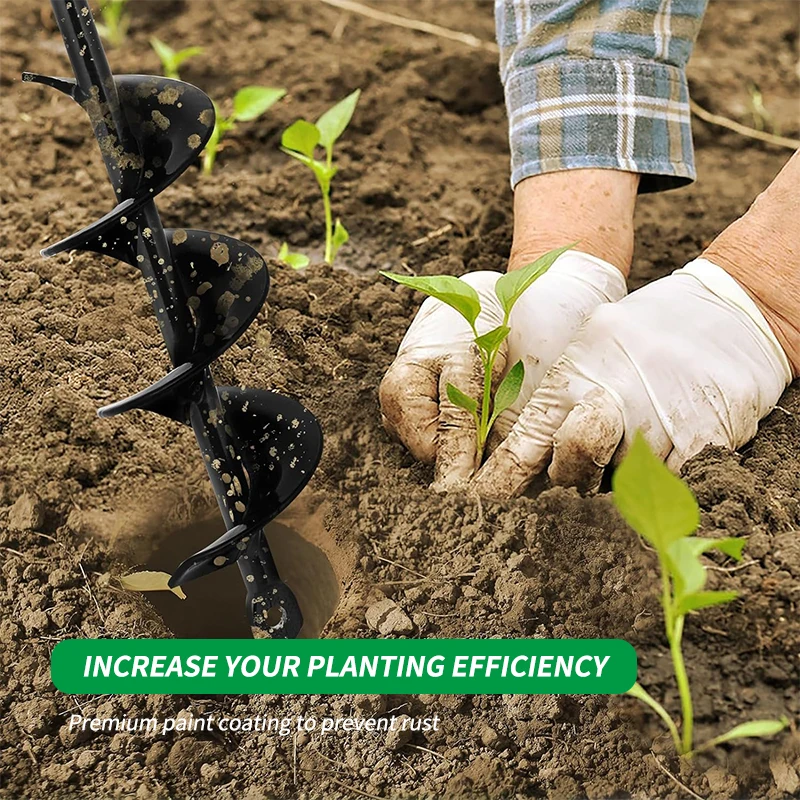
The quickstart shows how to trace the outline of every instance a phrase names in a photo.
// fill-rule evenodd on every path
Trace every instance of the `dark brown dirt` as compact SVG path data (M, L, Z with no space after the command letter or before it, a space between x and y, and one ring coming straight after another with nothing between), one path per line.
M181 798L408 797L686 798L688 794L664 769L702 798L783 798L800 792L800 740L793 730L769 742L745 742L681 766L654 717L626 697L371 697L64 697L49 683L48 656L55 641L72 636L164 636L170 633L146 599L118 589L115 578L178 529L200 526L213 502L193 438L176 424L139 413L99 421L94 409L160 378L168 364L137 271L79 252L44 262L37 250L106 212L110 197L88 124L67 99L18 81L22 68L62 75L68 67L46 3L10 0L2 7L1 109L6 142L0 153L0 432L0 659L0 796ZM302 398L320 418L327 436L324 459L303 504L304 513L328 509L328 541L317 541L345 591L324 636L370 636L365 609L387 595L411 617L417 636L594 636L627 638L639 651L642 683L678 713L657 603L655 563L603 496L588 500L561 488L500 506L429 492L430 470L417 464L380 429L376 389L419 299L376 278L375 269L400 265L428 274L503 267L510 247L510 198L502 94L491 55L361 19L312 2L232 0L197 3L133 0L130 45L110 55L115 72L153 72L159 67L146 42L154 34L175 45L202 44L207 54L188 63L183 76L220 100L248 82L288 86L291 95L260 121L244 126L228 140L213 177L203 181L193 167L158 200L166 223L220 230L273 255L281 242L319 254L322 217L312 181L276 149L281 130L297 116L313 116L359 85L364 97L343 143L334 204L354 237L340 255L345 271L317 265L300 274L274 263L269 307L215 368L219 381L272 388ZM799 390L793 387L739 455L710 448L684 470L703 507L703 532L748 536L744 566L714 565L712 587L738 589L743 599L690 620L685 640L701 739L756 716L800 716ZM747 82L757 82L784 135L799 134L797 61L800 8L795 2L718 2L712 2L690 72L695 98L714 111L748 123ZM633 287L678 267L739 214L776 173L788 154L697 123L698 184L671 194L641 198ZM316 738L70 735L64 720L80 703L85 715L167 716L178 712L244 714L440 713L444 725L395 751L369 735ZM380 5L491 39L490 3L411 0ZM448 224L447 232L420 245L416 240Z

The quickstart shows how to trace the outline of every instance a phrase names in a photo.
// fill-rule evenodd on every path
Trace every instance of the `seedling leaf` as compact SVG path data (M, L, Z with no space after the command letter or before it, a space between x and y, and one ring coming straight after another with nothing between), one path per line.
M510 327L501 325L476 338L475 343L479 348L485 352L490 353L495 352L506 338L510 332Z
M677 606L677 615L684 615L690 612L717 605L725 604L734 600L740 595L735 591L701 591L686 595L681 598Z
M203 153L202 163L203 173L207 175L211 174L219 149L220 141L223 135L227 121L221 117L219 108L216 103L212 101L215 114L215 124Z
M174 64L176 68L180 67L187 59L203 53L203 48L199 46L191 46L174 53Z
M168 45L156 37L151 37L150 42L151 46L158 56L161 62L164 72L165 77L176 79L181 79L178 70L182 63L188 59L203 52L203 48L196 46L188 47L176 52Z
M700 524L699 509L695 498L690 489L653 454L641 433L637 432L627 455L612 477L613 499L616 506L629 525L655 548L663 558L670 544L691 534Z
M296 121L286 129L283 133L281 141L283 147L290 151L295 151L305 156L309 161L313 159L314 150L320 140L320 132L316 125L302 119Z
M237 121L250 121L259 117L286 94L286 89L258 86L246 86L236 92L233 101L233 118Z
M658 714L665 724L670 732L677 751L681 752L681 739L676 725L664 707L657 701L637 682L626 693L626 694L642 701Z
M312 164L315 163L314 160L303 154L297 151L281 146L280 150L289 156L295 159L301 163L307 166L311 167Z
M333 160L334 143L346 128L351 118L360 94L360 90L356 90L320 116L316 125L304 120L298 120L285 130L282 139L282 150L311 169L319 185L323 202L325 229L325 241L324 258L327 263L332 264L339 249L350 238L347 231L338 218L334 226L330 195L331 183L338 169ZM314 157L315 147L322 145L325 149L325 162L317 161Z
M481 310L480 299L475 289L468 284L452 276L414 277L385 272L379 274L396 282L422 292L441 301L458 311L469 323L473 327Z
M714 539L692 535L699 525L699 507L688 486L670 472L652 452L641 433L637 432L628 454L612 478L615 504L631 527L657 549L662 582L661 604L664 611L664 622L681 703L682 731L679 735L675 724L664 708L641 689L629 692L656 711L670 730L677 752L689 758L697 753L736 738L773 735L788 724L786 720L761 720L743 724L693 750L694 711L691 690L681 645L685 616L690 612L730 602L739 595L734 591L705 591L707 569L701 558L702 554L716 549L737 560L741 559L745 540L732 537Z
M345 227L337 217L335 224L332 240L331 262L333 261L340 247L346 243L349 239L349 234Z
M176 52L168 45L156 37L151 37L150 42L151 46L158 56L161 61L163 66L167 67L173 60Z
M308 266L310 262L309 257L301 253L291 253L283 260L294 269L302 269Z
M741 561L744 548L746 544L745 539L736 537L726 537L721 539L705 540L710 543L710 547L706 551L709 549L717 549L737 561Z
M183 600L186 596L181 587L171 587L167 584L171 577L168 573L157 571L142 571L135 572L119 578L120 583L124 589L143 592L146 591L171 591L178 597Z
M330 190L330 184L338 169L335 165L329 167L323 162L308 156L300 152L282 146L280 149L285 153L311 169L317 180L323 195L327 195Z
M477 418L477 412L478 404L476 400L460 390L449 382L446 386L447 397L452 404L465 410Z
M97 22L96 27L101 36L107 39L109 44L114 47L121 46L126 37L130 22L130 16L125 9L128 0L104 0L100 7L102 22Z
M573 243L547 253L524 267L504 274L498 280L495 287L495 292L507 316L509 315L515 303L528 287L551 267L554 261L563 253L577 244Z
M238 91L233 99L233 110L230 116L225 117L221 115L217 104L213 103L215 114L215 125L204 152L203 157L203 173L207 175L211 174L218 152L221 148L220 141L227 132L236 127L237 122L254 120L287 93L284 89L256 86L247 86ZM299 154L291 153L294 157L303 158Z
M505 376L499 386L495 395L492 421L515 402L521 390L524 380L525 371L523 361L519 360L512 367Z
M691 536L674 541L667 549L665 559L675 584L675 596L678 601L701 590L706 582L706 569L699 556L713 549L718 549L736 560L740 560L745 541L734 537L715 539Z
M281 247L278 254L278 259L295 269L299 269L307 267L310 262L309 257L301 253L291 252L289 249L288 243L284 242Z
M360 89L357 89L335 105L323 113L316 122L316 126L320 134L319 142L325 149L330 149L346 128L351 119L360 96Z
M789 725L789 720L785 715L776 720L753 720L736 726L726 733L712 739L698 748L695 753L700 752L730 741L743 738L757 738L772 736L779 733Z

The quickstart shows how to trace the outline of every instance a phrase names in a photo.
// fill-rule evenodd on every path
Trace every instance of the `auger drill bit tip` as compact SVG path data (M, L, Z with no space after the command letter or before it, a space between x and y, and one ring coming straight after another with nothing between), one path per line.
M269 391L216 386L209 366L243 335L264 304L270 284L265 262L253 247L223 234L191 229L163 229L154 199L194 162L211 135L216 120L213 103L203 91L181 81L149 75L112 76L87 0L50 0L76 77L70 80L24 72L23 79L57 89L80 104L89 117L114 194L114 208L93 223L41 251L47 257L72 249L91 251L129 263L141 271L173 368L167 375L145 389L98 410L102 418L136 408L155 412L193 428L227 531L214 542L185 559L176 570L169 585L177 586L237 563L247 592L246 607L254 635L287 638L298 636L304 620L293 592L280 578L263 527L288 506L310 480L322 453L322 435L315 417L296 401Z

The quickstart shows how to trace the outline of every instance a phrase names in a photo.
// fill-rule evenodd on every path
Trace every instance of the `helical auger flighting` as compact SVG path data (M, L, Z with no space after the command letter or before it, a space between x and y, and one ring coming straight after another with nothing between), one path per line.
M295 595L280 578L262 528L292 502L312 476L322 453L322 435L315 417L295 400L264 390L215 386L209 366L249 328L265 301L270 283L266 264L256 250L235 238L200 230L163 228L154 198L177 179L202 150L214 129L215 111L209 96L190 84L161 77L142 75L112 76L87 0L50 0L76 78L72 80L25 73L22 79L51 86L71 97L88 113L116 198L116 208L92 224L42 251L45 257L74 249L92 251L132 264L141 270L173 368L165 377L136 394L100 409L100 416L109 417L131 409L146 409L190 426L195 434L226 525L226 534L179 564L169 583L174 587L237 562L245 584L249 617L254 635L293 639L301 631L302 617Z

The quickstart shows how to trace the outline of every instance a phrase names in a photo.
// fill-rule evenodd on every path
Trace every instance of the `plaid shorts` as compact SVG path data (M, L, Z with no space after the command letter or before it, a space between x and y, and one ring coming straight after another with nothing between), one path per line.
M690 122L689 98L685 70L708 0L495 0L496 28L508 114L512 169L512 187L524 178L541 173L588 167L611 168L641 173L640 192L658 191L690 183L696 177Z

